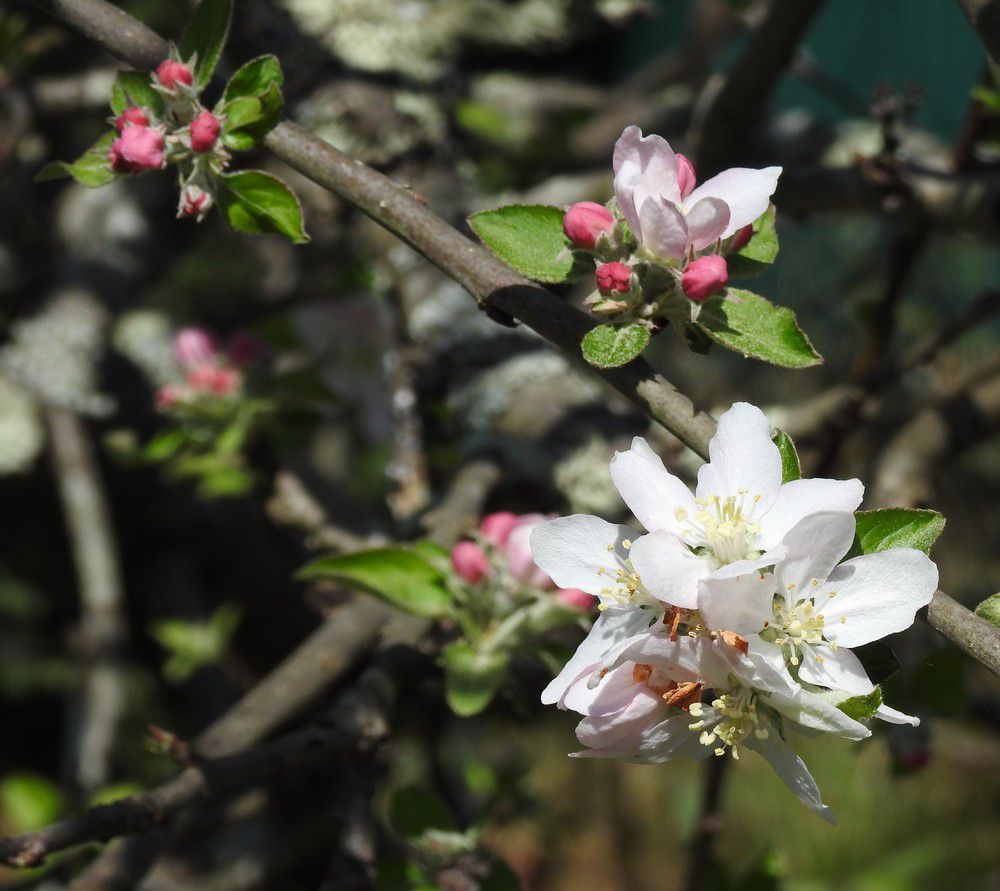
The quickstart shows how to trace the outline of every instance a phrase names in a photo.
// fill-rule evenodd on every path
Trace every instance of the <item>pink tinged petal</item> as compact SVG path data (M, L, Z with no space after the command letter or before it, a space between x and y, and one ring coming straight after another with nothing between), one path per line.
M783 538L782 543L787 550L785 558L774 567L778 593L790 604L818 595L820 583L824 583L834 568L850 549L855 535L855 518L852 512L823 512L808 516L795 525Z
M685 200L690 194L696 186L696 174L693 166L689 159L684 155L680 153L676 153L678 169L678 184L681 200Z
M766 549L781 541L789 530L805 517L811 514L828 511L843 511L852 513L860 506L864 492L864 486L859 480L801 479L782 484L773 503L767 512L760 517L760 546Z
M849 649L841 647L836 650L823 646L803 648L804 655L799 668L799 677L811 684L856 695L866 695L872 692L874 686L857 656Z
M831 809L822 803L820 790L804 763L786 742L782 740L776 729L771 728L767 738L762 740L752 735L747 737L745 745L759 754L770 764L779 778L793 794L825 820L832 824L836 822Z
M700 185L692 192L687 201L690 206L705 198L717 198L729 205L730 217L720 237L727 238L757 219L768 209L771 197L776 189L778 179L783 169L779 167L769 167L761 170L735 168L724 171Z
M577 609L588 613L596 604L597 600L594 596L579 589L558 589L556 593L557 599L564 605L572 609Z
M632 642L644 633L656 616L647 610L628 608L610 608L600 613L591 630L571 658L556 677L550 682L541 695L541 703L546 704L558 703L561 708L572 708L586 714L594 695L588 692L586 682L608 653Z
M571 515L540 524L531 531L529 541L535 564L561 588L576 588L595 595L614 582L618 569L624 565L627 553L620 544L630 533L626 526L616 526L596 517L585 515Z
M938 569L926 554L914 549L898 548L851 559L837 567L819 592L816 603L816 612L825 615L824 634L830 640L847 647L859 646L903 630L913 623L916 611L929 604L938 584Z
M918 717L907 715L903 713L885 705L881 705L876 711L876 717L888 723L902 725L919 726L920 720Z
M628 664L610 672L597 690L586 713L587 717L578 727L578 739L587 746L601 746L613 743L629 733L656 722L657 718L665 709L663 701L644 684L638 683L633 678L632 664Z
M737 496L741 489L747 489L746 505L753 508L753 518L760 518L773 504L781 484L781 458L777 447L771 440L771 426L761 409L747 403L736 403L720 417L716 432L709 445L710 463L702 466L698 475L697 494L699 498Z
M630 734L609 745L573 753L571 757L592 758L614 758L637 763L659 763L678 758L702 759L712 753L712 748L700 744L698 733L690 730L691 717L685 714L668 719L652 726Z
M753 571L735 578L725 579L707 578L701 583L698 599L698 608L703 621L713 630L729 630L745 636L760 632L768 622L773 621L773 597L775 589L775 581L772 575Z
M709 686L727 688L731 665L712 640L705 638L678 637L675 641L661 631L651 632L638 636L620 649L616 663L612 667L628 662L646 663L652 665L677 682L703 681Z
M632 230L643 246L658 257L665 259L681 258L685 255L688 244L688 232L685 218L676 205L664 199L651 195L640 204L638 214L638 226Z
M553 587L552 581L547 574L535 565L530 544L531 532L548 519L540 515L526 515L510 533L506 543L502 549L512 576L519 581L541 588Z
M660 529L641 537L634 542L629 552L632 564L644 587L656 598L667 604L692 609L698 606L698 582L709 575L711 569L707 560L694 554L677 535Z
M727 228L730 216L730 209L725 202L717 198L707 197L692 205L685 215L689 244L697 251L712 245L722 234Z
M642 202L636 197L660 196L674 203L680 202L680 193L677 181L677 159L666 140L655 134L645 137L637 126L630 126L625 129L615 145L613 154L614 186L619 208L637 235L639 228L639 211Z
M615 453L610 465L610 474L615 485L628 507L643 526L650 531L665 529L681 536L687 528L686 522L678 517L678 509L691 517L698 511L693 497L687 486L676 477L667 471L661 459L642 437L634 437L630 450Z
M485 540L497 546L501 546L505 544L511 532L519 524L519 517L511 511L490 513L484 517L480 526L480 533Z

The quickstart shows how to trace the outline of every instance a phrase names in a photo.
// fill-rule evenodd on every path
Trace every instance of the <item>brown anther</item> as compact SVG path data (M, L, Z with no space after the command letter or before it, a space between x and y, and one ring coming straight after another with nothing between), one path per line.
M665 609L663 620L663 625L669 625L670 629L670 639L675 642L678 638L678 629L687 611L678 607L670 606Z
M677 707L686 711L694 703L700 701L703 685L698 682L687 682L678 685L674 691L662 694L662 697L668 706Z
M746 655L748 652L748 640L735 632L731 631L722 631L719 636L725 644L734 648L742 654Z
M652 674L652 665L641 663L635 663L633 666L632 675L635 682L644 685Z

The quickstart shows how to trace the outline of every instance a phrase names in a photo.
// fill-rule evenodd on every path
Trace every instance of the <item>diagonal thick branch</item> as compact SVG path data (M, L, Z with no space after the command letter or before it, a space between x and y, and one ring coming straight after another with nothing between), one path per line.
M265 145L279 158L310 179L342 197L402 239L465 288L478 302L522 321L572 357L577 357L581 337L595 323L547 290L515 273L484 249L451 227L404 187L362 163L346 155L292 122L284 121L267 136ZM167 55L169 44L140 22L103 0L30 0L33 4L69 24L124 61L140 68L152 68ZM697 453L706 458L708 442L714 432L715 422L643 361L637 360L622 368L596 372ZM928 614L930 624L1000 676L1000 629L986 623L939 591Z

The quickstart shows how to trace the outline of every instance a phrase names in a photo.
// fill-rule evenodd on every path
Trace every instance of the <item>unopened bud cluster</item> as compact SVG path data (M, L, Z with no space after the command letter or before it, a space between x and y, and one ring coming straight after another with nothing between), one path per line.
M592 312L613 322L639 322L654 327L665 319L696 319L702 303L727 288L729 277L727 257L747 246L753 235L753 222L766 211L781 168L729 170L699 185L694 165L659 136L644 137L636 127L628 127L623 133L614 151L615 197L607 206L588 201L573 204L564 214L563 229L573 252L594 262L594 290L585 303Z
M164 99L160 112L137 105L129 105L113 121L117 135L108 152L108 163L116 174L129 175L177 166L180 192L177 216L203 219L215 202L215 180L228 166L230 156L220 138L224 122L223 116L202 106L199 100L200 90L191 72L196 60L183 61L170 57L159 64L152 76L152 86Z
M157 391L156 402L158 408L167 411L180 407L238 398L243 394L245 369L252 362L260 357L265 349L263 343L253 335L243 332L234 333L223 345L211 334L203 328L190 327L182 329L175 335L172 346L174 357L183 380L166 384Z

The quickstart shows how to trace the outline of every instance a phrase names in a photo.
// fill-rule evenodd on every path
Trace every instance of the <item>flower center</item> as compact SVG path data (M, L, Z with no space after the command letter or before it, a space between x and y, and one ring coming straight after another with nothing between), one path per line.
M780 599L775 601L774 612L777 627L779 632L774 642L780 646L789 648L790 652L789 662L793 665L800 664L802 645L815 645L828 643L824 637L824 615L816 613L813 601L807 600L791 603L791 596L787 600L779 595ZM835 648L835 644L829 643L830 648ZM817 660L822 661L822 657L817 655Z
M716 714L707 716L704 704L696 703L689 706L689 714L700 719L687 726L693 731L702 731L698 739L703 745L713 747L715 755L723 756L728 746L734 759L739 759L739 746L752 732L759 740L767 739L769 732L758 714L758 702L756 694L748 688L739 687L716 698L711 704Z
M687 521L692 545L706 549L708 557L716 563L716 568L744 559L752 559L760 554L754 547L761 528L753 517L761 498L760 494L749 497L747 489L741 489L736 496L721 497L717 495L696 499L696 503L700 509L693 519L689 519L688 511L682 507L676 508L675 517L681 522Z
M658 602L643 586L638 574L634 570L630 561L618 556L619 566L612 572L603 568L598 568L598 574L606 577L609 583L599 591L600 603L597 608L602 612L612 606L633 606L654 605ZM631 541L625 540L621 544L627 551L631 546ZM609 545L608 550L613 551L615 546Z

